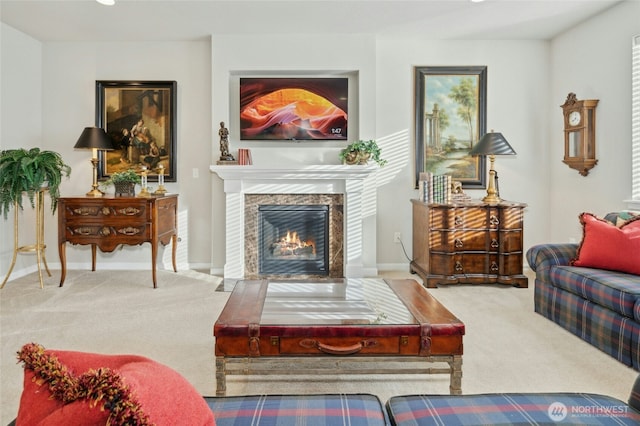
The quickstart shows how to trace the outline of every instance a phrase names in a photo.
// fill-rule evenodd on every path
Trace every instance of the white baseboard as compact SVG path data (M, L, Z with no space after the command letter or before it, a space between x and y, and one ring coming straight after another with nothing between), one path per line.
M392 271L406 272L410 272L410 268L409 263L386 263L382 264L378 264L377 267L378 270L387 272Z
M364 268L364 276L370 277L378 275L378 272L410 272L410 268L409 263L381 263L375 268ZM191 270L204 271L208 270L210 275L224 277L224 267L212 267L207 263L192 263L190 264L178 264L178 271ZM149 263L105 263L98 264L98 270L149 270ZM37 271L37 265L31 265L27 267L13 270L9 280L11 280L28 275ZM91 270L91 263L71 263L67 265L67 270ZM60 263L48 263L50 270L61 270ZM526 261L523 266L523 272L526 274L532 271ZM171 270L171 265L162 266L161 262L158 266L158 270Z

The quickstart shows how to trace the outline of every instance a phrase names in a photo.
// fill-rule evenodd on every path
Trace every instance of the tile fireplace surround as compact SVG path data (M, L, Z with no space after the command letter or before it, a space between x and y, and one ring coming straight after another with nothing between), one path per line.
M226 220L225 225L226 233L224 277L226 281L246 278L245 261L245 215L246 205L245 194L274 194L274 200L283 199L277 194L343 194L344 210L343 250L344 254L344 277L364 277L363 254L363 194L370 181L375 182L374 177L368 179L379 168L375 166L317 165L308 165L280 167L276 166L261 166L211 165L210 170L221 178L224 182Z

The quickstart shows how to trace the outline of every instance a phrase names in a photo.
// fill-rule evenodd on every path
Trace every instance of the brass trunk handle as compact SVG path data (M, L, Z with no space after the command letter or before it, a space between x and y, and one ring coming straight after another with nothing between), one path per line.
M362 342L357 343L349 346L341 347L336 346L328 345L318 342L317 347L321 352L329 354L338 355L348 355L356 353L360 351L363 347Z
M325 344L313 339L304 339L298 343L299 345L306 348L316 348L323 353L335 355L348 355L357 353L365 347L370 347L377 346L378 342L374 339L366 339L354 344L345 346L337 346Z

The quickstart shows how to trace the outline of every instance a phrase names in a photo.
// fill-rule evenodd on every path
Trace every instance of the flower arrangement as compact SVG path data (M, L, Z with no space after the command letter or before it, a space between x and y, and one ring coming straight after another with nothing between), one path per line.
M141 183L141 179L139 175L132 169L128 169L128 170L120 172L116 172L111 175L107 180L102 183L106 186L118 183L132 183L137 184Z
M129 169L121 172L114 172L106 181L102 182L102 185L105 186L113 185L115 188L115 195L135 195L134 189L136 184L141 184L141 177L133 169Z

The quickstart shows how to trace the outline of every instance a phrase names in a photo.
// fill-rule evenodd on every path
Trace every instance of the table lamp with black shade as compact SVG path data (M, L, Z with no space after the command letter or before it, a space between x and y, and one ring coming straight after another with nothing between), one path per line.
M98 150L115 150L111 139L102 128L92 127L85 127L74 147L76 149L92 149L92 157L91 161L93 169L93 180L92 189L85 195L95 197L100 197L104 195L104 193L98 189L97 175L98 155Z
M488 155L490 160L489 183L487 189L487 196L481 200L488 204L497 204L501 202L497 188L497 173L494 169L495 155L516 155L516 153L501 133L492 131L485 134L472 149L469 154L473 156L484 155Z

